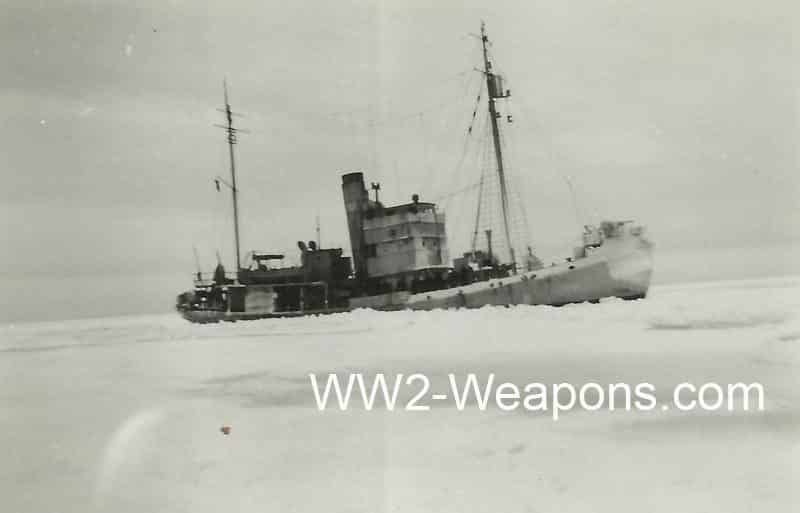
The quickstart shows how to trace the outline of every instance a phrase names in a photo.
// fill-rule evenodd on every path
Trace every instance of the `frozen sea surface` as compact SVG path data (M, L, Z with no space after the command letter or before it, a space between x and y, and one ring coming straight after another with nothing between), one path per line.
M549 307L486 308L481 310L383 313L363 311L325 317L195 326L175 316L104 319L0 326L0 510L10 512L417 512L786 512L797 508L800 452L800 277L659 287L644 301ZM307 373L424 373L432 379L432 391L447 391L447 373L497 374L497 380L524 383L649 382L657 386L659 401L670 399L671 387L680 382L762 382L766 390L766 412L571 411L554 422L548 413L458 410L449 403L436 403L430 412L317 411ZM220 434L222 424L232 425L230 437Z

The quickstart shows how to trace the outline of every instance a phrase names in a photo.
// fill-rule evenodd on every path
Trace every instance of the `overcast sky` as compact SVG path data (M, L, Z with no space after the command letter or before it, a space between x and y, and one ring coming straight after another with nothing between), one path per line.
M125 288L140 275L182 276L189 287L196 246L206 271L212 267L217 249L231 262L230 197L213 189L213 177L228 174L224 134L211 125L221 121L222 79L228 77L234 109L245 114L238 122L251 131L237 148L240 171L243 248L293 252L295 240L314 238L314 216L321 216L323 244L348 247L339 174L362 169L369 180L382 182L382 198L392 203L419 193L423 200L440 198L478 181L478 165L457 167L480 78L472 69L480 64L479 42L470 35L486 20L496 66L508 79L514 123L507 130L515 189L526 205L533 245L545 253L569 250L585 217L633 218L647 224L660 252L788 247L800 242L798 157L800 94L799 10L792 1L550 1L484 2L460 0L370 2L198 1L62 1L0 0L0 111L0 275L12 292L35 281L65 275L103 281L106 288ZM473 217L469 194L444 199L453 254L467 242ZM152 291L133 291L132 305L168 304L177 292L174 281L157 279ZM97 287L77 285L70 294L84 302L97 301ZM564 178L574 183L577 214Z

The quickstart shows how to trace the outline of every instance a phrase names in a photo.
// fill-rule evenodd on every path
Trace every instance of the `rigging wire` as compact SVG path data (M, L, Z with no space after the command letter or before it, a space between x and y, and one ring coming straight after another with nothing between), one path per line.
M471 131L467 130L463 132L461 144L461 149L454 167L451 174L434 173L430 160L426 163L426 167L428 174L424 177L425 183L421 184L434 191L448 190L458 186L463 183L462 179L463 177L462 170L468 154L471 148L472 136ZM459 112L465 112L464 103L471 98L475 98L474 87L474 72L464 81L464 85L461 97L455 105L459 108ZM457 122L462 128L465 122L461 120L453 120L454 117L447 116L447 121L444 125L446 134L456 131L449 128L453 123ZM478 83L478 96L482 95L482 84ZM441 180L447 180L447 184L441 185ZM474 123L474 118L470 118L470 125ZM447 193L442 193L441 196L447 196ZM463 128L457 130L461 132Z
M591 224L599 220L598 212L594 207L587 196L584 194L582 199L578 193L580 188L576 186L575 179L565 173L559 161L567 160L563 154L556 149L556 144L553 138L545 128L538 122L538 118L534 114L535 110L526 103L524 97L519 97L519 103L525 113L525 117L531 121L531 126L536 130L538 135L537 139L541 140L545 143L550 164L549 168L552 173L566 183L573 202L576 219L579 228L583 228L584 225ZM586 207L587 212L581 207Z
M566 182L569 189L576 220L579 225L582 223L583 216L581 214L577 200L574 188L569 176L564 175L564 179Z
M484 177L482 172L481 177L479 184L480 185L477 204L476 213L475 226L470 247L473 253L474 253L476 249L477 239L479 229L479 225L481 213L481 206L483 193L484 183Z
M359 108L352 109L333 112L326 114L321 114L320 117L326 119L339 119L343 117L350 119L354 119L358 117L362 117L366 124L371 124L375 126L381 126L389 123L395 120L401 121L414 118L420 115L447 104L447 101L442 102L436 101L426 106L421 109L410 113L406 110L399 110L395 112L382 115L379 121L372 114L377 105L371 103ZM457 80L469 75L474 71L470 69L461 71L451 75L442 80L428 84L427 90L434 90L444 84Z
M525 185L523 178L525 173L520 173L516 166L518 161L515 140L509 133L513 135L513 131L505 130L500 134L501 144L507 149L506 153L509 157L507 168L507 177L512 191L511 204L512 228L515 244L515 255L519 256L527 253L527 249L531 244L531 232L528 215L521 190ZM512 123L514 113L511 97L507 97L504 103L505 118L509 124Z
M475 123L479 105L483 91L483 84L482 81L476 100L475 106L473 110L469 125L464 137L461 154L454 170L455 176L460 176L467 153L470 140L470 136L472 136L473 128Z
M472 235L472 226L462 232L462 225L466 219L474 217L473 212L477 212L478 208L470 208L472 195L466 195L478 188L478 207L483 201L483 191L486 183L482 163L487 146L474 143L485 141L485 137L481 137L482 131L475 127L486 127L488 119L482 109L475 112L474 106L469 118L469 127L464 131L462 150L459 156L458 162L453 171L457 175L451 178L451 183L461 183L472 173L465 173L467 159L477 163L480 180L476 182L469 182L450 193L444 195L448 204L450 199L463 197L464 200L455 201L452 206L456 214L449 217L452 222L458 223L454 230L448 230L451 234L451 247L457 247L461 250L473 249L472 241L473 237L468 236L462 243L460 234L467 235ZM479 90L478 95L470 94L473 102L477 103L478 96L482 97L483 81L478 81ZM467 158L474 154L475 158ZM465 215L468 210L469 214Z
M480 217L476 217L476 233L482 228L485 230L490 230L494 233L499 233L499 230L495 229L494 201L499 194L499 181L493 161L493 151L491 139L489 135L490 125L490 117L487 111L481 132L483 139L481 158L481 174L484 185L483 193L478 206L481 210ZM473 238L478 239L475 233Z
M516 165L518 161L513 134L516 130L502 130L500 134L500 144L507 151L503 152L509 157L505 162L506 178L509 188L513 191L509 200L510 230L513 235L511 244L519 249L526 249L522 246L529 246L532 234L528 214L519 185L525 186L524 173L520 173ZM498 111L502 111L504 119L509 123L513 123L515 112L512 96L506 97ZM496 62L496 56L490 44L487 50L488 58L492 63ZM506 77L495 68L492 72L502 76L508 84ZM526 252L515 251L516 256L520 256Z
M380 121L374 120L369 121L370 128L378 134L379 141L393 139L385 133L389 126L400 127L408 119L416 119L419 125L413 129L415 135L423 137L421 152L407 151L402 154L407 159L409 155L421 155L421 159L415 159L414 167L425 172L425 188L436 191L438 187L431 187L431 182L441 178L441 174L435 173L436 162L437 144L431 144L432 134L438 134L443 130L451 134L450 125L454 122L450 113L455 109L463 113L462 103L470 86L472 77L465 72L458 74L461 79L461 88L464 92L463 98L451 98L438 102L435 108L430 108L390 119L385 119ZM397 157L391 158L385 157L376 161L376 166L382 166L381 160L392 160L392 166L397 166ZM398 123L390 123L390 121L398 121ZM396 183L402 183L397 178Z
M460 195L464 194L473 190L477 188L481 185L482 181L483 180L469 184L463 187L449 193L436 197L431 200L434 203L438 203Z

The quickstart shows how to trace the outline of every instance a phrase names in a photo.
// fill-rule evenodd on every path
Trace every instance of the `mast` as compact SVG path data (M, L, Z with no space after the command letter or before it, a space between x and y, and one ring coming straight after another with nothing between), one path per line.
M220 127L226 130L229 149L231 180L230 188L232 192L234 226L236 269L237 282L239 273L241 268L238 214L238 192L236 178L235 159L233 146L237 143L236 132L240 130L233 127L233 113L228 98L227 82L223 81L224 90L225 112L227 125Z
M316 222L316 237L317 247L321 249L322 247L321 243L321 239L320 232L321 234L320 223L320 218L318 213L315 220Z
M481 37L484 66L484 74L486 79L488 95L488 104L497 169L500 188L502 214L504 226L504 233L508 247L512 266L516 267L514 251L510 234L508 210L508 195L498 123L498 115L495 103L496 98L503 98L507 96L503 90L497 90L498 81L492 70L492 65L488 56L488 48L489 40L485 28L485 23L481 22Z

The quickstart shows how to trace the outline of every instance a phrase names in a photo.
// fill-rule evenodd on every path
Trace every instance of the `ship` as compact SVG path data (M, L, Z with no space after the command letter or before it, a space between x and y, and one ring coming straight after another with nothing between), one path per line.
M227 272L220 260L210 276L197 271L193 288L177 296L176 309L186 320L197 323L333 314L361 308L380 310L421 310L523 305L561 305L586 302L595 303L604 298L641 299L647 296L653 270L653 245L644 226L629 220L609 220L585 225L572 255L545 266L529 247L520 256L512 237L509 182L504 157L500 123L505 120L499 106L512 93L504 88L502 75L494 71L488 50L490 42L482 22L480 36L483 63L481 91L485 91L487 121L493 158L489 178L499 186L499 229L480 230L476 220L471 248L455 259L449 259L446 215L435 202L421 201L417 193L406 204L386 205L379 200L380 183L370 183L371 198L362 172L345 172L341 177L342 199L347 221L350 257L340 248L322 248L319 241L298 242L300 265L284 266L285 254L266 251L249 251L242 262L240 255L238 195L234 149L240 129L236 128L226 86L224 90L226 125L219 125L227 132L231 180L215 179L217 190L224 186L232 192L235 256L235 271ZM493 232L499 232L502 245L493 240ZM479 199L477 221L481 219Z

